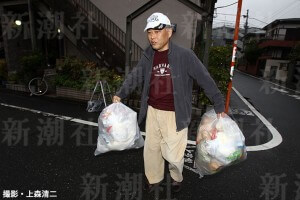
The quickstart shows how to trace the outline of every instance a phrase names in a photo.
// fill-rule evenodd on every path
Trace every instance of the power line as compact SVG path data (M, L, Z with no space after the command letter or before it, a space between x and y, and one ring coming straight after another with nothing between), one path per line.
M217 14L229 16L237 16L235 14L231 14L219 13L214 13Z
M260 26L265 26L262 24L268 24L272 22L267 22L270 20L267 20L268 18L272 20L274 17L279 18L281 16L282 16L288 12L297 8L298 7L292 7L295 3L299 2L299 0L295 0L290 4L284 7L277 10L269 17L265 17L261 20L253 17L249 17L249 19L255 20L258 21ZM231 16L235 17L237 15L233 14L225 13L219 13L217 12L214 14L227 16ZM224 6L216 7L217 8L221 8L230 6L236 4L237 2Z
M257 28L261 29L261 27L257 27L257 24L250 23L248 22L250 28Z
M287 12L281 13L281 14L277 16L277 20L278 19L287 13L292 11L296 9L300 9L296 6L295 7L291 7L287 10L285 11Z
M213 25L215 29L216 28L221 27L225 25L226 26L230 26L228 27L234 28L235 26L235 22L221 21L214 21ZM250 29L253 28L262 29L259 27L257 27L257 25L250 23L248 23L250 26L249 25ZM244 23L240 23L240 28L243 24Z
M228 25L233 27L234 29L235 23L235 22L221 21L219 22L212 23L214 24L212 25L221 24ZM240 23L240 28L243 24L244 23Z
M214 22L221 21L226 22L230 22L235 24L237 22L232 19L231 20L225 19L216 19L216 18L212 21ZM243 24L245 21L245 19L241 19L240 22L240 24Z
M215 9L219 8L223 8L231 6L238 3L239 2L235 2L233 3L228 5L217 7Z
M216 19L212 21L217 21L228 22L235 23L235 21L225 20L220 19ZM243 22L240 22L240 24L243 24Z
M250 18L248 19L253 19L262 23L267 24L269 23L262 21L255 18Z
M276 15L278 18L278 14L286 10L291 8L291 6L294 6L292 5L296 3L300 0L296 0L294 1L290 4L289 4L283 8L281 8L277 10L269 17L264 17L263 21L264 20L267 20L268 18L271 19L275 18ZM280 14L279 16L281 16Z
M248 19L252 19L260 22L265 24L269 24L266 22L265 22L253 17L249 17ZM235 14L221 13L214 13L217 14L229 16L237 16Z
M294 6L292 5L298 1L299 0L297 0L293 1L290 5L289 3L286 7L279 9L272 14L270 18L273 18L274 17L283 11L287 9L292 6Z

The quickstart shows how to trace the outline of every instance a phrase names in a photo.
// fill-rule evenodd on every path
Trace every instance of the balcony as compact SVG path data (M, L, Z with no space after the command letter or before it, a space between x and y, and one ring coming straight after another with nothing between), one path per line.
M297 42L298 41L294 41L278 40L270 40L265 38L259 45L260 48L273 47L284 47L291 48L295 46Z

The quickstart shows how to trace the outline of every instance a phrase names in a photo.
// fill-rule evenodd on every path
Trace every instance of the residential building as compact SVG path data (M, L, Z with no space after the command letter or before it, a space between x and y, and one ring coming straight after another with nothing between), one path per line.
M176 43L187 48L193 48L195 44L197 25L202 16L190 8L189 4L197 5L205 13L205 3L209 3L213 4L214 0L205 2L201 0L135 0L122 1L116 0L67 0L63 1L55 0L42 0L38 1L26 0L2 0L0 3L0 12L2 16L1 26L3 30L3 44L5 51L8 70L13 71L20 68L20 58L36 48L41 50L46 56L49 62L54 58L59 58L65 56L71 56L96 62L104 66L116 68L123 73L125 65L126 35L127 23L126 18L142 7L145 10L133 20L132 33L132 40L129 42L132 65L138 61L142 54L143 50L148 44L144 29L147 17L154 12L162 12L169 16L170 20L176 27L172 40ZM16 19L22 22L19 26L15 24ZM28 2L32 2L32 6L28 6ZM148 6L155 1L155 4Z
M231 45L233 44L234 32L234 27L227 26L223 25L225 26L215 27L213 29L212 36L213 42L213 46L220 46ZM241 29L239 33L239 39L243 37L243 30ZM242 47L241 40L239 40L239 48L241 48Z
M265 38L265 30L257 30L259 31L251 32L247 33L243 38L243 51L242 49L243 54L242 55L238 61L238 69L245 72L250 74L255 75L257 74L257 67L256 65L257 59L256 59L252 61L248 61L245 52L249 47L254 49L252 49L252 53L254 53L260 56L258 51L255 51L255 48L258 50L259 50L258 45L258 44L261 40L261 39Z
M288 78L288 72L290 60L289 59L289 55L291 51L296 45L300 43L300 18L291 18L289 19L278 19L267 25L262 29L266 30L266 35L264 39L259 43L259 47L263 49L263 52L259 58L257 62L257 73L267 79L273 80L275 81L286 82Z
M250 43L250 42L255 41L259 42L261 39L265 38L266 31L264 30L257 30L259 31L251 32L247 33L244 37L243 39L244 43L245 46Z
M228 45L232 46L233 44L234 34L235 28L233 27L227 26L223 25L225 26L217 27L213 28L212 35L212 46L224 46ZM242 54L241 53L243 46L242 40L240 39L244 36L243 34L243 30L242 28L239 32L239 39L237 45L238 50L237 53L237 58L240 58Z

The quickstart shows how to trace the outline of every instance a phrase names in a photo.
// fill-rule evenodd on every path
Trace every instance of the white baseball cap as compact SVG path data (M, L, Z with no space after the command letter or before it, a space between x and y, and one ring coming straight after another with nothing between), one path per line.
M149 29L156 29L160 30L166 27L167 26L171 26L171 23L168 17L165 15L161 13L155 12L157 13L153 13L147 20L147 24L144 30L144 32Z

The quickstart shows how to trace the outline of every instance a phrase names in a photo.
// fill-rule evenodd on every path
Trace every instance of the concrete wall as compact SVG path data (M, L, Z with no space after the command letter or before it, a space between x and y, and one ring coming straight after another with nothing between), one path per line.
M291 61L285 60L279 60L267 59L266 62L264 74L264 78L269 78L270 76L271 68L272 66L276 66L276 74L275 78L276 80L285 82L287 78L287 75L288 71L280 68L281 64L286 64L290 62Z
M177 32L173 36L172 40L176 43L187 48L193 47L196 34L196 28L197 20L201 19L201 15L197 14L187 7L178 1L174 0L163 0L147 11L138 17L133 21L133 32L132 37L135 42L144 49L149 45L146 37L146 33L143 31L146 25L146 20L152 13L157 12L161 12L165 14L170 18L171 22L177 24ZM126 32L126 17L149 1L147 0L108 0L91 0L97 7L125 32ZM198 4L200 0L193 0L193 2Z

